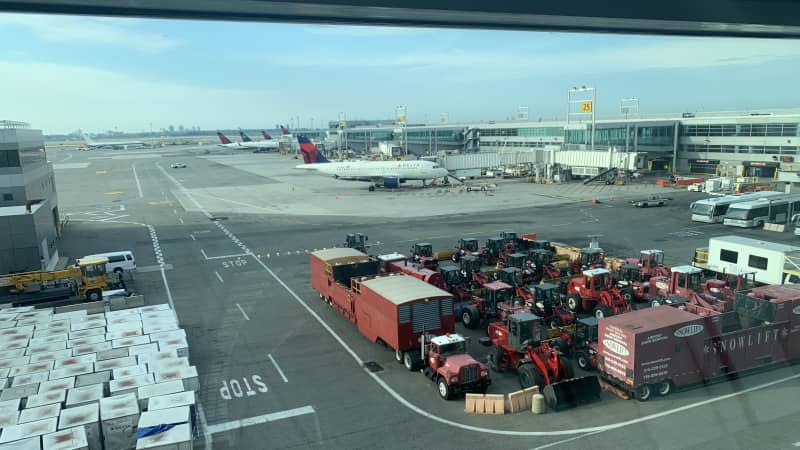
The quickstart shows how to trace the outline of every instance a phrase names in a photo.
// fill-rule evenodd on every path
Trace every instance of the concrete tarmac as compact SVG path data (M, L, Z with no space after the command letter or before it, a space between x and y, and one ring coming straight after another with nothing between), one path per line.
M307 174L293 169L297 161L283 156L232 152L215 148L178 147L155 151L48 151L55 165L62 216L70 218L59 246L62 255L73 258L101 251L133 249L139 268L157 268L136 273L135 287L152 303L172 301L190 340L191 361L198 366L202 390L199 397L205 423L195 445L222 448L540 448L754 448L789 448L800 440L797 367L790 366L641 403L603 394L601 401L570 411L540 415L475 416L463 413L463 400L441 401L432 382L394 362L393 352L365 340L352 325L321 302L310 287L307 251L341 244L348 231L369 234L372 254L407 251L414 241L431 241L437 250L450 249L462 234L482 240L506 229L538 233L540 237L583 247L591 234L599 234L602 247L612 256L633 256L645 248L664 248L670 264L690 263L694 251L714 235L735 234L793 243L794 235L690 222L688 203L704 195L668 190L675 199L669 206L639 210L623 200L662 190L648 184L623 186L533 185L516 181L502 183L489 194L439 188L367 193L366 185ZM490 393L505 393L519 388L514 375L495 374ZM482 358L485 350L476 344L481 330L466 330L458 329L471 337L471 351ZM379 372L370 372L361 365L369 361L379 365ZM162 254L166 269L162 280L156 249ZM187 169L170 169L175 160L189 164ZM147 226L154 228L158 241L155 247Z

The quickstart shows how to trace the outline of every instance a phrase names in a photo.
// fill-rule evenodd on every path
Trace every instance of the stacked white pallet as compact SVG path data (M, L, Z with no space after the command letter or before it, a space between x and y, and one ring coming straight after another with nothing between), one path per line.
M0 308L0 449L81 449L192 448L195 393L199 387L197 369L189 363L186 332L179 327L175 314L166 304L92 314L83 310L55 314L52 308L35 309L31 307Z

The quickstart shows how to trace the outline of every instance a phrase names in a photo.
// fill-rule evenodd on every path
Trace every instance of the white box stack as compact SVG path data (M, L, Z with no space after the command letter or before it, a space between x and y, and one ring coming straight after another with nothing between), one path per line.
M137 425L140 415L138 404L135 394L126 394L123 395L101 399L100 404L100 414L105 448L122 450L135 448L136 442L136 435Z
M149 306L90 314L83 310L54 314L52 308L0 307L0 450L11 448L56 448L60 449L191 448L195 415L195 392L199 387L196 367L189 361L187 336L167 304ZM135 435L141 412L144 423L169 421L174 426L168 430L136 441ZM178 420L170 417L180 411Z
M61 411L58 427L61 430L79 427L84 429L90 450L102 450L103 443L99 418L99 403L95 402L86 405L70 408Z

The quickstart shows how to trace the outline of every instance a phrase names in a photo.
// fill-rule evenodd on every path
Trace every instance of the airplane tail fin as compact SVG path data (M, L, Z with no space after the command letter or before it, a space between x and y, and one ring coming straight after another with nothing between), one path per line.
M223 144L230 144L233 142L228 138L226 137L224 133L220 132L217 132L217 135L222 143Z
M241 138L243 142L250 142L253 140L241 130L239 132Z
M265 140L270 140L272 139L270 135L265 131L262 130L262 136L263 136Z
M287 135L290 134L289 129L286 127L282 125L280 127L281 132L283 135Z
M300 135L297 138L300 149L305 164L329 163L330 161L325 158L316 148L313 142L312 142L305 136Z

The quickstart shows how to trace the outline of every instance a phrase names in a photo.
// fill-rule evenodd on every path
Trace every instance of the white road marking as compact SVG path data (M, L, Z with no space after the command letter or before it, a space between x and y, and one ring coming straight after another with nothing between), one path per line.
M218 256L206 256L206 260L229 259L232 258L238 258L246 256L250 256L249 255L248 253L243 253L241 254L224 255ZM204 255L205 257L205 252Z
M203 435L204 441L204 450L212 450L213 441L212 434L208 430L208 425L206 417L200 401L198 398L197 403L197 410L199 419L201 426L201 431Z
M224 279L221 276L216 270L215 273L215 274L218 279L221 283L224 283Z
M276 421L316 413L312 406L306 406L262 415L223 423L208 426L208 434L215 434L255 425L263 424Z
M548 431L523 431L501 430L468 425L440 417L418 407L403 397L376 374L364 367L363 361L353 349L303 300L259 258L247 249L248 254L267 272L324 328L355 361L363 369L364 373L374 381L400 404L423 417L446 425L465 430L494 435L525 437L568 436L609 431L645 422L740 396L800 378L800 374L796 374L758 385L739 391L633 419L599 426ZM163 173L167 175L207 217L212 217L181 184L162 169ZM214 223L227 234L233 235L220 222Z
M143 198L143 193L139 178L137 173L136 171L135 164L136 163L132 164L132 169L136 184L139 198Z
M598 432L594 432L581 435L567 439L556 441L551 443L536 447L531 450L540 450L552 447L560 446L567 443L577 440L581 439L588 436L600 433L599 430Z
M239 303L236 303L237 308L238 308L243 315L245 319L245 320L249 321L250 319L248 315L245 312Z
M136 268L136 272L138 273L142 273L155 272L160 271L161 267L160 265L152 265L148 266L141 266ZM164 264L163 268L165 269L163 270L170 270L174 269L172 264Z
M196 239L194 235L195 234L191 234L189 235L192 240L195 241L196 241Z
M119 216L114 216L103 219L99 219L95 221L103 222L110 221L126 217L130 216L128 215L117 215Z
M268 353L268 357L271 361L273 365L285 383L289 383L287 378L272 355Z
M794 448L795 447L800 447L800 441L799 441L797 442L796 442L792 444Z
M201 248L200 250L201 252L204 257L204 259L208 260L208 257L204 250L204 249Z
M177 215L177 210L175 209L173 209L173 214Z
M185 224L184 223L183 219L179 217L179 219L178 219L181 224Z

